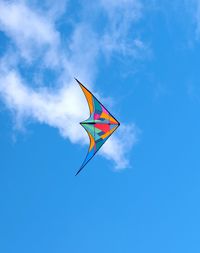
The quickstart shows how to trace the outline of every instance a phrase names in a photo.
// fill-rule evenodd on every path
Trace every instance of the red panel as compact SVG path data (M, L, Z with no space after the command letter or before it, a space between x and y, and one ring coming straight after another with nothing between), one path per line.
M105 133L109 131L110 131L110 125L108 124L95 124L94 126L99 129L103 131Z

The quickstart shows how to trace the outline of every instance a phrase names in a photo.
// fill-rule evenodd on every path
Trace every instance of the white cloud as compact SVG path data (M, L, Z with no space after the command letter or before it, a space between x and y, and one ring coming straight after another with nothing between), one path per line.
M59 33L55 30L54 26L49 19L44 17L35 11L34 12L23 3L19 2L20 3L14 2L11 4L10 2L0 1L0 30L4 31L17 45L19 49L22 56L28 60L34 56L36 50L39 55L39 50L47 49L49 50L57 47L59 40Z
M0 0L0 29L11 39L12 43L1 60L0 69L0 95L2 99L7 106L14 114L19 123L23 122L30 118L38 122L57 128L62 136L68 139L73 143L83 143L88 145L88 139L86 134L78 123L88 117L88 111L87 104L83 95L73 78L75 76L85 83L91 83L96 75L98 68L98 56L103 52L109 51L110 55L117 53L126 55L132 48L127 39L128 33L135 20L140 16L140 6L138 1L122 0L117 2L109 1L110 5L106 6L105 1L100 1L99 5L108 17L107 28L101 32L94 29L91 23L83 18L79 23L73 23L72 30L64 42L59 31L56 27L56 21L63 13L61 8L54 12L48 7L48 13L45 15L44 11L35 7L35 5L29 6L28 1L18 1L8 2ZM135 134L135 128L132 126L126 126L122 124L115 134L109 139L102 149L100 153L108 159L114 161L117 169L123 168L127 167L129 163L127 155L136 139ZM40 86L32 80L26 80L26 76L18 70L19 66L28 62L27 68L35 67L35 61L40 62L40 73L31 69L30 74L36 75L38 79L42 80L49 68L56 74L54 89L48 89L44 83ZM133 41L133 50L137 47L141 49L144 45L142 41L136 38ZM113 37L113 43L108 51L108 43L104 43L106 39L111 40ZM115 14L116 9L120 14Z
M16 118L21 121L30 118L38 122L48 124L49 126L57 128L62 136L68 139L73 143L77 143L88 144L88 139L87 137L80 128L79 122L88 117L89 112L84 98L78 86L74 85L70 85L63 88L55 93L51 93L46 90L35 91L26 85L16 72L12 71L13 72L4 73L0 79L0 93L3 99L3 100L10 110L16 114ZM108 159L114 161L116 165L116 169L121 169L129 166L129 162L125 155L136 141L135 128L131 126L124 126L119 127L118 139L115 135L107 141L100 152L103 155Z
M85 139L80 130L80 125L76 124L84 118L82 117L87 117L87 110L84 99L81 93L76 85L71 85L64 87L55 93L44 90L44 89L36 91L29 87L28 86L15 71L11 71L1 76L0 81L0 92L3 97L4 101L11 111L17 114L17 119L23 119L31 117L41 123L45 123L53 127L58 128L62 136L70 139L74 143L79 141L83 141L86 143Z

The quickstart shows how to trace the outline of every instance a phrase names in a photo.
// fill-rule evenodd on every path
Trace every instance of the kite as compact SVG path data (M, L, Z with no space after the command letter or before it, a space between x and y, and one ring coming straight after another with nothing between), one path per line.
M86 120L80 123L82 126L86 131L89 137L90 141L90 145L85 160L76 174L77 176L80 172L85 166L94 156L106 141L113 133L119 126L120 124L111 114L98 100L85 86L76 79L75 80L77 81L81 88L86 98L89 107L90 113L90 117Z

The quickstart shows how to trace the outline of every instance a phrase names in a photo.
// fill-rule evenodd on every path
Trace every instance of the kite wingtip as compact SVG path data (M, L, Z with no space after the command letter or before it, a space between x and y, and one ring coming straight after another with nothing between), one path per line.
M81 167L77 172L75 175L76 176L81 172L84 166L81 166Z
M80 81L75 77L74 78L80 85Z
M81 170L80 170L74 175L77 176L80 172Z

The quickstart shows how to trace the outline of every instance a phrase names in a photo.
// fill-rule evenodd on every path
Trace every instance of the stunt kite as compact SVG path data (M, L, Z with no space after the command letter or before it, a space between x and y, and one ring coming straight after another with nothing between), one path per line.
M90 113L90 117L86 120L80 123L84 129L85 129L88 134L90 140L90 144L88 152L84 161L82 165L76 174L77 176L80 172L85 166L93 157L106 141L113 133L119 126L120 124L111 114L98 100L85 86L76 79L75 80L77 81L81 88L86 98L89 107Z

